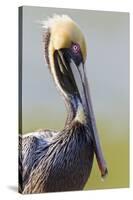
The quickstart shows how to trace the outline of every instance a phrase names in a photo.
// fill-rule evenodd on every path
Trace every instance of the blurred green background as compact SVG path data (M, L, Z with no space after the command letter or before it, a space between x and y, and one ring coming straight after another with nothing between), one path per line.
M88 52L86 64L87 74L89 82L94 110L97 122L97 126L99 131L100 139L105 157L108 165L109 174L105 181L101 181L100 173L95 160L94 163L91 175L85 187L85 190L89 189L129 187L129 13L111 12L64 9L33 7L23 7L23 51L22 94L22 132L25 133L34 131L40 128L58 130L62 129L64 125L66 117L66 110L62 99L56 89L44 59L42 40L42 31L41 22L54 14L67 14L78 23L85 36L87 45Z

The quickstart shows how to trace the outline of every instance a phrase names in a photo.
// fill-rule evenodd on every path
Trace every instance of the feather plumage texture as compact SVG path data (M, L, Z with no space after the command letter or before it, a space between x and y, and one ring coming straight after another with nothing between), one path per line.
M89 128L75 121L75 124L71 124L71 126L67 126L63 131L56 133L46 131L24 137L22 143L22 156L20 166L23 165L23 170L19 172L22 173L23 180L22 181L22 193L33 193L46 192L79 190L83 188L89 176L91 170L93 158L94 151L93 150L93 144Z

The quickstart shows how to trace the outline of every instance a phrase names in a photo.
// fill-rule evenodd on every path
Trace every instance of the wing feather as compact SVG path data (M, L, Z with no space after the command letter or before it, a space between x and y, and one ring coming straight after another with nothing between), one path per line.
M19 188L20 192L23 191L24 188L29 179L31 171L37 166L39 159L39 157L43 155L44 156L48 149L50 142L55 135L59 133L48 130L40 130L40 131L27 134L19 136Z

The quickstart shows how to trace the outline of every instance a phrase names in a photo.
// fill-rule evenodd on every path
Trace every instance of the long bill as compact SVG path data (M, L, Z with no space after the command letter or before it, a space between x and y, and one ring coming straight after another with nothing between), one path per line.
M73 73L74 78L80 95L82 102L83 105L87 111L88 117L88 122L91 128L91 131L93 135L94 147L94 149L98 165L101 172L101 176L104 178L107 174L108 172L106 164L102 151L100 143L97 129L96 124L96 122L92 106L90 92L88 83L84 67L84 64L82 63L81 62L79 66L76 66L73 60L71 58L70 62L70 66Z
M78 91L82 105L84 109L85 113L87 117L87 120L86 120L88 124L91 129L92 136L94 144L94 149L98 165L101 172L101 176L104 178L107 174L108 172L106 164L102 151L99 139L98 132L96 126L96 122L92 106L90 92L88 83L85 70L84 68L84 64L82 62L77 66L72 58L72 56L67 56L67 58L64 57L61 51L58 50L55 55L56 73L57 76L60 81L60 86L61 84L63 88L64 87L67 92L69 87L69 92L71 92L71 89L76 87L76 88ZM65 85L64 85L64 81L65 83ZM66 85L68 86L65 87L65 86Z

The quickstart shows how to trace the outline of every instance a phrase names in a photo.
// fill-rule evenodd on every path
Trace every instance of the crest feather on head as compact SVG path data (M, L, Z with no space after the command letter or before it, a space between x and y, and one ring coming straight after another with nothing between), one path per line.
M79 44L83 57L84 61L86 60L86 45L84 37L79 27L69 16L65 15L60 15L54 14L53 16L42 22L42 26L44 31L43 35L44 37L45 48L48 48L48 44L50 48L49 48L51 53L54 53L55 50L58 50L64 48L70 48L73 42Z
M60 22L62 22L62 23L66 21L71 21L72 23L72 20L69 16L65 15L60 15L54 14L53 17L49 17L47 20L43 21L42 22L42 26L44 29L47 28L45 29L50 28L55 24L56 24Z

